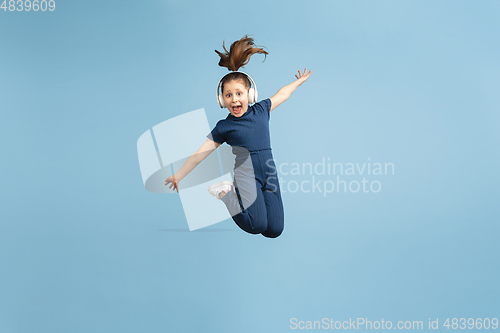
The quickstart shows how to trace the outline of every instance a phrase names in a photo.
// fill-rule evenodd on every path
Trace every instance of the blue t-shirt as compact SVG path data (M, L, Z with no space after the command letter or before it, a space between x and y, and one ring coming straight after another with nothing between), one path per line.
M240 117L236 117L230 114L226 118L219 121L211 132L206 136L211 140L221 144L225 142L234 147L243 147L249 151L253 151L265 149L271 149L269 129L269 124L271 104L271 100L268 98L252 105L248 107L247 111Z

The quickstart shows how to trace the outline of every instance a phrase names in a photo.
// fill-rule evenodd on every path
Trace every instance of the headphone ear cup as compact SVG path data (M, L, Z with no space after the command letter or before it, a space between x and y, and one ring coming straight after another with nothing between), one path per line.
M248 97L249 95L249 104L252 104L256 102L256 98L255 94L256 92L254 88L249 88Z
M223 108L225 107L223 95L222 94L218 94L218 99L220 107Z

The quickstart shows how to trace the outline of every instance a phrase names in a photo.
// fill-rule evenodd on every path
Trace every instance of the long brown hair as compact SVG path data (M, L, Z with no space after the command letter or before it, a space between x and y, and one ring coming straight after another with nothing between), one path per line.
M220 57L219 66L228 68L228 70L236 72L225 75L221 82L221 91L223 91L224 83L236 80L242 80L246 88L249 89L251 85L250 81L246 75L237 72L239 68L244 67L249 61L251 56L257 53L266 55L264 61L269 53L260 46L260 47L254 44L254 39L245 34L241 39L236 41L231 44L229 51L226 48L224 42L223 43L224 53L214 50Z

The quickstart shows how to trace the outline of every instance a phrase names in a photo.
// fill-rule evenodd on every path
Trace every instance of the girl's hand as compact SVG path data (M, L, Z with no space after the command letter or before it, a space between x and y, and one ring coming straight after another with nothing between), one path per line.
M307 69L307 67L302 74L299 69L299 72L298 70L299 75L295 75L297 79L298 82L299 80L299 85L306 81L309 77L312 72L310 70L308 74L307 71ZM306 76L306 72L307 74Z
M175 179L175 173L174 175L167 178L165 182L165 186L166 186L170 183L172 184L169 187L170 190L173 186L173 190L177 190L177 193L179 193L178 184L178 180Z

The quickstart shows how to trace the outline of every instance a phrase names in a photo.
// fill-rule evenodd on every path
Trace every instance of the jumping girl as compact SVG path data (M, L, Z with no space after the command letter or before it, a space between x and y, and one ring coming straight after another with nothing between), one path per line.
M224 52L215 51L220 57L219 66L228 68L231 72L224 76L219 83L221 94L217 91L219 105L228 109L230 114L224 119L219 121L211 132L207 136L207 140L195 153L191 155L179 171L166 179L165 184L178 191L178 183L212 152L225 142L230 145L235 156L234 182L226 181L220 182L208 188L209 193L224 203L236 224L243 230L252 234L261 234L266 237L275 238L282 233L284 226L284 212L275 164L273 158L270 145L269 124L270 112L290 97L297 87L307 80L312 72L305 69L303 73L299 71L295 81L283 87L273 96L257 103L257 91L254 83L250 76L237 70L249 62L251 56L257 53L267 55L267 51L255 46L252 38L246 36L233 43L228 51L223 43Z

